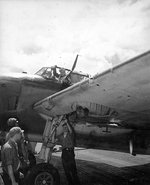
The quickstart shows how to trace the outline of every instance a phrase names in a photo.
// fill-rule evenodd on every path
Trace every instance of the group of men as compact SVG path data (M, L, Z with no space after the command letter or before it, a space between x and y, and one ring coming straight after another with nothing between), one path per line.
M2 167L3 171L2 175L3 179L5 185L21 185L20 180L23 176L19 169L20 169L20 165L21 165L19 157L18 146L20 146L20 144L24 142L24 132L21 128L17 126L17 119L16 121L16 125L11 128L6 136L6 140L4 145L3 146L1 151ZM72 114L70 114L66 115L65 119L62 126L63 126L63 131L61 135L58 138L62 146L62 156L61 154L62 164L68 181L68 185L80 185L80 182L77 174L77 170L75 160L75 155L74 151L75 145L75 133L72 125L73 121L77 120L78 117L82 117L86 114L88 114L87 110L83 111L80 106L75 113L74 111ZM22 153L26 153L22 147L19 147L23 150Z

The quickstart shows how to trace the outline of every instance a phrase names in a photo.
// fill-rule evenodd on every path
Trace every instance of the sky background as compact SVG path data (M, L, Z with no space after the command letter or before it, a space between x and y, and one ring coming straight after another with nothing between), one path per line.
M29 0L0 0L0 72L21 72L25 71L29 74L33 74L41 68L51 66L55 64L62 67L71 68L77 54L81 55L78 60L76 70L91 74L93 75L121 62L125 61L150 49L150 0Z

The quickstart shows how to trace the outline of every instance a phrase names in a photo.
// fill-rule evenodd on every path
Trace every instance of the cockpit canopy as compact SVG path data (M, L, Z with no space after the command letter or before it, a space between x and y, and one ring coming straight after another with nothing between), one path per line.
M76 83L84 79L89 78L89 75L88 74L84 74L80 72L72 71L68 69L55 66L51 66L53 67L44 67L42 68L37 72L34 74L41 76L46 79L48 80L52 80L57 81L61 83L65 81L64 80L69 83L72 84Z

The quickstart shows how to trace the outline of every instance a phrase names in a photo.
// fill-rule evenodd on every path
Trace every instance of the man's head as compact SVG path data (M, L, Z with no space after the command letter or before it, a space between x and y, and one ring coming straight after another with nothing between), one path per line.
M8 126L11 127L18 126L18 120L15 118L9 118L7 121Z
M89 112L90 111L86 108L82 108L81 106L78 106L76 109L77 116L80 118L83 118L88 116Z
M59 73L60 71L60 76L62 77L66 76L66 72L64 68L60 68Z
M64 132L68 132L69 131L68 127L66 123L65 123L62 125L63 129Z
M23 132L25 131L20 129L22 128L18 127L14 127L10 129L9 132L9 136L10 138L14 138L16 142L17 141L20 140L23 136Z

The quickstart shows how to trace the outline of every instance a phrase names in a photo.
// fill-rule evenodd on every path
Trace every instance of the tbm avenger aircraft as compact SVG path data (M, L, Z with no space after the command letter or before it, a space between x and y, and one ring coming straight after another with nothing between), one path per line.
M77 119L73 125L76 132L77 142L77 146L88 147L93 147L127 152L129 150L131 154L136 155L136 153L149 154L150 138L150 54L150 50L125 62L119 64L103 72L92 76L74 71L77 62L78 54L71 70L63 69L65 76L61 79L58 70L62 68L56 66L50 67L44 67L34 75L23 74L0 75L0 137L4 138L8 129L7 120L12 117L19 119L19 126L25 130L25 138L30 142L43 142L39 157L42 163L36 165L31 169L29 174L27 175L29 179L28 184L35 185L39 183L59 184L59 174L57 169L50 164L51 155L54 145L55 137L57 138L62 132L62 126L65 115L69 114L76 113Z

